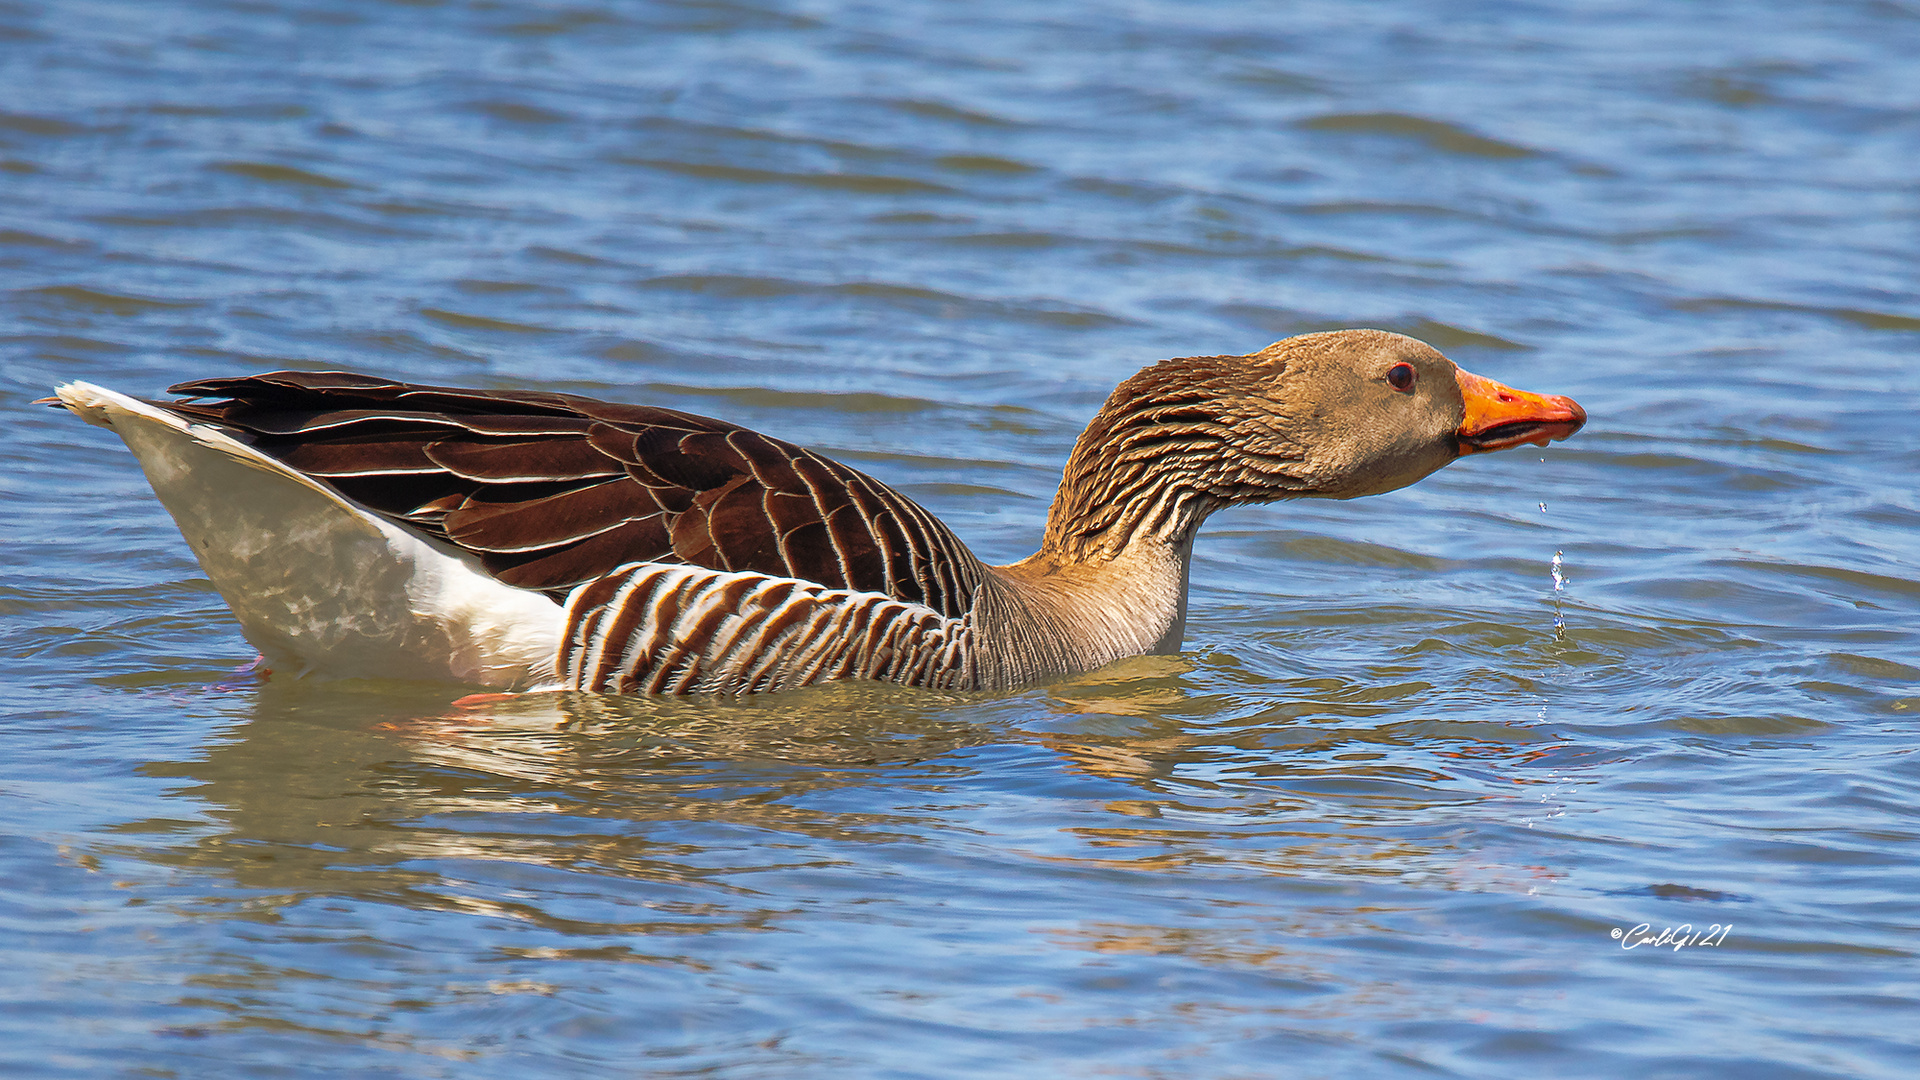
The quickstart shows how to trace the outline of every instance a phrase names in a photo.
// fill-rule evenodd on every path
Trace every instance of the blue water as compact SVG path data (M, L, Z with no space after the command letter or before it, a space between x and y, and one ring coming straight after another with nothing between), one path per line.
M16 0L0 3L0 551L0 1075L27 1077L1031 1076L1906 1077L1919 1073L1920 513L1920 281L1920 8L1911 3L1004 3ZM259 683L237 672L253 655L118 441L31 401L75 377L144 395L184 379L291 367L346 368L440 383L561 390L716 414L825 451L907 490L995 562L1031 552L1071 440L1117 380L1163 356L1250 352L1286 334L1363 324L1419 335L1480 374L1580 400L1594 419L1572 442L1469 459L1388 497L1224 512L1200 536L1187 650L1004 696L842 686L728 702L541 697L463 710L441 686Z

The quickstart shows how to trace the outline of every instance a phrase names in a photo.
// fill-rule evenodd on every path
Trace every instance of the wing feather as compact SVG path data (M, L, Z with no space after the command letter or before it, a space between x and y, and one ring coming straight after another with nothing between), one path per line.
M723 421L651 406L614 404L566 394L429 387L343 372L278 372L179 384L171 389L189 400L155 403L196 421L213 423L394 521L474 552L501 582L563 598L574 587L636 562L679 564L813 582L825 588L883 595L955 619L968 610L985 569L952 532L907 497L863 473L777 439Z
M444 439L426 444L420 448L428 463L461 478L489 483L517 483L624 475L623 464L606 456L583 438L549 438L545 439L502 439L496 440Z
M534 498L499 503L473 495L445 517L443 527L449 540L473 551L506 553L536 551L565 546L606 532L635 519L657 516L663 511L641 490L623 477Z

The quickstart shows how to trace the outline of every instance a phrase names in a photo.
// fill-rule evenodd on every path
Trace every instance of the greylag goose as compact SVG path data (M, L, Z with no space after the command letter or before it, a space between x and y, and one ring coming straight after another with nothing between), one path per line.
M1300 497L1352 498L1407 486L1462 455L1570 437L1586 420L1572 399L1520 392L1462 370L1426 343L1380 330L1349 330L1292 337L1250 355L1173 358L1139 371L1116 389L1071 450L1038 553L1008 566L986 566L938 519L886 484L806 449L717 419L555 393L454 389L334 372L287 372L180 383L174 401L145 401L76 381L48 400L122 436L250 641L274 670L622 693L759 692L852 677L947 689L1000 690L1094 669L1126 656L1177 651L1184 631L1192 540L1207 515L1225 506Z

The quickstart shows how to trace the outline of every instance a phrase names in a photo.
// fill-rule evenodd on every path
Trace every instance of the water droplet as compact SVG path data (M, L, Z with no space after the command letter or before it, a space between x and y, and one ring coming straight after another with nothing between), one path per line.
M1569 579L1565 572L1563 552L1556 551L1550 565L1553 588L1555 641L1564 639L1565 626L1562 603L1566 585Z

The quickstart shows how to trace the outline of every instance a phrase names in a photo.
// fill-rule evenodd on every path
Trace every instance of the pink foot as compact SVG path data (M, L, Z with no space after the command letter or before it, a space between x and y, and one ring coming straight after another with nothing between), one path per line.
M452 702L452 706L462 708L471 708L516 698L521 695L510 693L478 693L461 697Z

